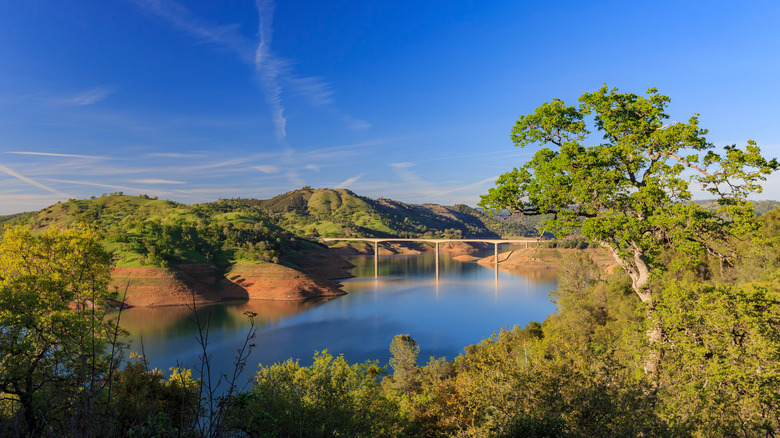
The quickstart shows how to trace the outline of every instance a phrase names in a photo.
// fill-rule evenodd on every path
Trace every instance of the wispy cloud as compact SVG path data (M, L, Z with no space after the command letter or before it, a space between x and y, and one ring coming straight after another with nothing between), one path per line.
M320 171L320 166L313 164L307 164L305 167L305 169L315 171Z
M409 169L415 165L412 163L392 163L391 167L401 181L412 187L417 187L422 192L427 192L432 185L430 183L426 182L415 172Z
M203 158L207 155L200 153L149 153L148 156L154 157L177 158Z
M301 187L305 185L306 185L305 181L298 173L294 171L289 171L286 175L292 187Z
M231 51L239 56L245 63L252 64L252 44L250 40L239 33L239 25L219 25L201 20L188 9L175 1L169 0L135 0L136 4L170 22L179 30L193 37L201 43L215 45L220 48Z
M365 174L366 173L361 173L359 174L354 176L338 184L335 188L346 188L361 179Z
M329 159L336 158L340 160L349 154L367 151L372 147L387 144L388 140L381 138L352 144L327 147L312 150L306 153L306 156L310 159Z
M46 180L59 183L70 184L97 187L113 189L130 192L131 193L135 192L139 193L148 189L143 189L125 186L116 185L90 182L84 181L67 180L55 179L48 179ZM162 194L168 194L171 192L157 191L157 193Z
M289 68L289 63L274 56L271 50L273 13L275 8L274 4L270 1L256 0L255 4L258 11L259 24L258 29L259 40L255 51L254 66L266 95L266 101L271 108L272 116L276 132L277 139L283 142L286 140L286 119L281 97L283 89L279 80L282 73Z
M190 172L192 171L212 169L229 167L236 166L251 161L251 157L244 157L240 158L236 158L222 161L214 163L209 163L201 165L187 167L183 167L178 170L182 171L186 171Z
M8 175L16 178L29 184L47 191L62 197L67 197L69 196L60 191L43 184L30 178L26 177L11 169L1 164L0 165L0 171Z
M332 104L334 102L332 97L334 93L329 84L325 82L323 78L319 77L304 77L300 78L292 77L288 79L292 86L295 93L309 100L310 103L315 106L323 106Z
M254 168L266 174L272 174L277 173L279 172L279 168L277 166L269 165L258 165L260 166L255 166Z
M67 101L68 103L80 106L91 105L97 103L115 92L115 90L111 88L102 86L88 90L70 98Z
M48 194L39 195L35 194L26 193L24 194L0 194L0 215L18 213L22 211L35 211L50 205L54 204L58 201L62 201L65 197Z
M238 55L240 59L253 69L265 96L266 103L269 107L277 139L281 143L286 146L287 130L287 119L283 95L287 92L301 96L314 107L328 107L353 130L362 130L371 127L370 123L342 113L334 108L333 90L328 82L317 76L304 77L296 76L291 69L292 62L275 54L272 49L273 32L274 2L270 0L255 0L258 17L257 41L240 34L240 25L220 25L203 20L194 15L189 9L173 0L133 0L142 8L168 21L176 28L203 44L210 44Z
M454 193L471 192L483 192L485 187L494 182L499 177L493 176L471 183L456 185L448 184L444 185L424 180L418 173L411 169L417 164L409 162L390 163L391 167L407 191L411 190L413 195L422 200L438 202L449 197Z
M80 158L89 159L94 159L101 160L110 159L110 157L104 156L96 156L73 154L52 153L42 152L35 152L13 151L8 151L7 154L28 155L44 156L55 157Z
M345 121L351 130L358 131L366 130L371 128L372 124L364 120L352 117L353 116L344 115Z
M444 189L436 191L436 195L441 196L450 194L458 192L469 191L475 189L480 188L493 183L498 179L498 175L488 178L472 183L460 186L454 188Z
M173 185L186 184L186 181L181 181L161 179L140 179L136 180L131 180L130 183L151 184L158 184Z

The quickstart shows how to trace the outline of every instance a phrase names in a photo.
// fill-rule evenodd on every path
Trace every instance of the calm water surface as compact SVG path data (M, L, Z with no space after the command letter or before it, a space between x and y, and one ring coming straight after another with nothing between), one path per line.
M258 330L253 342L256 346L248 360L247 376L252 377L259 362L268 365L293 358L310 365L314 351L328 350L333 355L343 354L350 363L378 359L383 366L389 359L389 345L395 334L410 334L421 347L420 359L423 364L431 356L452 358L462 353L465 346L475 343L504 327L523 326L532 320L541 321L554 310L547 293L556 286L554 274L548 271L519 274L496 272L490 267L455 261L443 255L439 263L439 276L437 281L434 255L414 256L379 256L379 277L374 279L374 256L358 256L348 259L356 266L352 273L357 276L342 283L348 295L326 300L314 300L301 303L257 300L237 303L223 303L201 307L201 316L210 315L209 352L212 356L212 366L225 372L232 369L232 361L249 327L245 312L250 311L259 314L255 319ZM143 351L153 366L164 370L177 365L193 368L201 351L196 341L197 328L189 308L176 306L160 308L133 308L121 314L121 325L131 333L130 351Z

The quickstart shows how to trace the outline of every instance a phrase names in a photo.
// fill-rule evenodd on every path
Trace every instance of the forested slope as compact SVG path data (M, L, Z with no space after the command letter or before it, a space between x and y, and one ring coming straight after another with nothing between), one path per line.
M465 205L445 206L433 204L408 204L383 198L373 199L357 195L347 189L322 189L302 188L267 200L247 199L233 199L228 201L254 207L271 217L279 226L303 236L316 237L423 237L486 237L493 238L534 234L534 230L519 224L509 223L500 218L492 218L475 209Z

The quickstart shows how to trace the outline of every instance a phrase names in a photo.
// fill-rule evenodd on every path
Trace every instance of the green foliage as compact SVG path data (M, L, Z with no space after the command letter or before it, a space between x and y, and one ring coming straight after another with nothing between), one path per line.
M315 245L296 237L276 225L270 217L254 208L235 202L226 201L189 206L143 196L137 197L114 194L87 200L74 200L49 207L35 214L17 218L12 221L43 226L72 227L85 223L96 228L99 232L105 247L113 251L117 266L139 266L162 267L180 263L229 262L239 261L252 263L279 262L282 255Z
M491 338L466 348L466 354L457 357L449 368L441 361L433 361L419 370L421 383L414 394L402 395L402 406L411 423L409 430L413 436L549 436L655 436L670 436L669 428L655 411L657 399L647 380L636 376L634 368L620 363L619 356L612 351L600 351L545 326L543 338L539 324L530 324L524 329L503 330Z
M0 392L12 395L18 403L20 416L28 434L42 434L44 425L54 425L68 420L53 413L70 410L72 422L90 421L77 408L80 403L92 403L102 384L100 372L110 359L103 353L114 329L103 317L113 296L107 290L110 273L110 255L103 250L94 232L82 229L62 231L51 229L35 236L28 228L13 227L6 230L0 243L0 369Z
M505 433L497 435L497 438L564 438L570 435L566 432L565 421L559 418L552 418L544 416L538 417L526 414L521 414L513 419Z
M353 436L360 437L393 436L401 430L401 420L398 416L398 407L391 399L383 395L377 378L385 371L374 362L351 365L341 356L335 358L326 352L315 354L313 364L309 367L303 367L291 360L269 367L261 366L251 391L240 395L233 410L231 426L251 436L287 437L298 436L312 437Z
M732 263L736 253L728 237L750 235L757 230L747 195L761 191L759 184L770 173L778 168L778 161L763 158L758 147L751 141L742 149L727 145L719 155L705 137L707 131L698 127L698 116L694 115L687 123L664 123L668 116L665 111L670 99L651 88L645 97L604 87L595 92L582 94L579 107L568 106L558 99L540 106L534 113L521 116L512 130L511 137L516 146L541 145L530 162L503 175L479 204L488 209L507 209L525 215L555 215L544 224L551 231L563 235L577 232L612 251L616 260L632 279L633 288L644 302L652 302L652 291L648 285L652 272L664 269L657 259L665 247L673 246L689 255L715 251L725 263ZM719 198L719 211L713 214L691 202L690 183L699 185ZM590 116L600 137L594 145L585 144L591 132L585 124Z
M399 390L406 394L410 393L417 384L418 372L418 368L417 363L419 351L419 347L409 334L403 335L396 335L390 345L390 349L391 357L389 363L394 372L392 377L393 385Z
M545 323L545 330L551 333L561 334L571 341L578 342L582 345L601 352L612 351L620 345L624 330L641 321L637 313L639 302L631 287L630 279L622 272L618 272L607 278L586 253L575 253L562 259L558 274L558 288L550 293L558 311L549 316Z
M663 324L667 338L664 346L661 373L661 389L664 400L663 412L671 422L686 424L694 436L710 436L714 429L722 436L772 436L780 432L780 324L780 271L771 276L769 281L742 286L673 282L665 287L657 309L658 315Z
M124 368L114 372L112 387L115 411L111 419L117 423L117 430L128 430L128 436L147 436L153 434L160 436L178 436L179 431L191 429L199 410L198 393L200 382L192 379L190 370L172 368L169 378L165 380L162 371L155 369L149 369L149 361L134 355L134 360L126 364Z

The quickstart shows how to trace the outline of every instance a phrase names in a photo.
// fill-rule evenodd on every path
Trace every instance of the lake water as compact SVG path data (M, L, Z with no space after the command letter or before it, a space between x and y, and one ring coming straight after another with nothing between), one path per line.
M253 377L259 363L268 365L294 358L306 365L311 363L314 352L325 350L334 355L343 354L350 363L376 359L384 366L389 361L389 345L395 334L410 334L420 346L420 361L423 365L430 356L454 358L469 344L477 343L503 327L524 326L531 320L542 321L555 309L547 294L557 285L553 272L543 271L520 274L496 271L491 267L455 261L445 255L440 258L438 280L436 274L435 256L430 255L380 256L378 278L374 277L374 256L350 256L356 278L343 281L343 289L349 294L336 298L302 302L254 301L210 305L199 308L201 318L210 317L209 346L213 369L232 370L232 361L250 326L244 312L257 312L255 347L248 359L247 378ZM197 329L191 309L177 306L158 308L134 308L122 312L120 325L131 333L130 351L143 351L153 366L164 370L177 365L194 369L201 351L196 339Z

